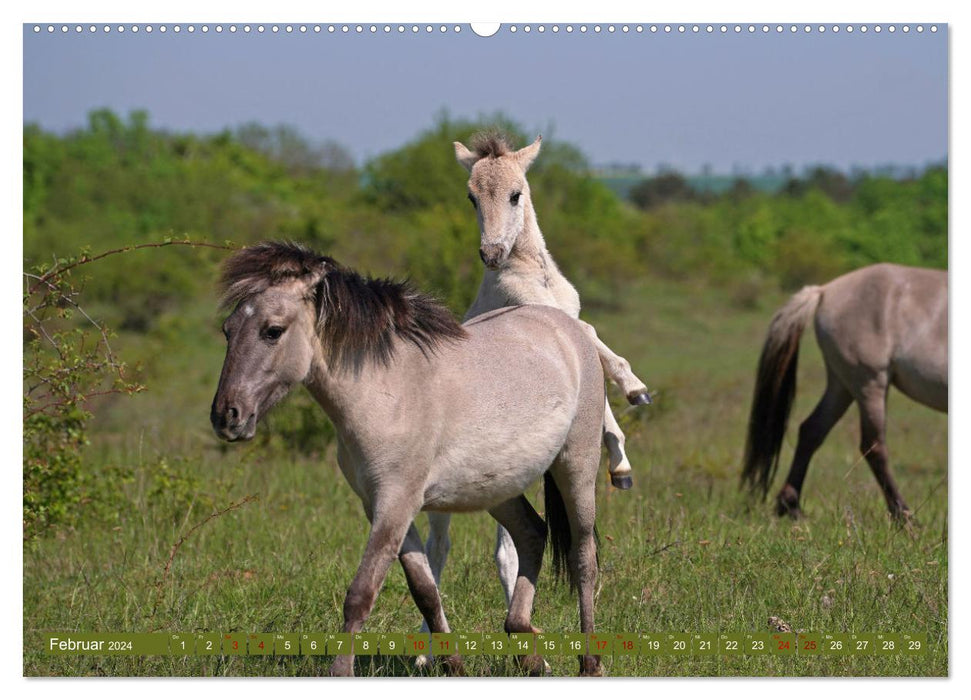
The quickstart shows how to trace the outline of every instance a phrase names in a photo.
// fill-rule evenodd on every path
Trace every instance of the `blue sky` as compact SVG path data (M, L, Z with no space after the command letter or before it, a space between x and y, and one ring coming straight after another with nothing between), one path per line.
M60 132L83 124L88 110L107 106L121 113L146 108L155 127L210 132L252 121L290 124L314 140L333 139L347 147L359 162L412 139L444 109L457 118L504 112L526 128L577 143L594 163L631 160L650 169L662 162L692 173L709 163L716 171L821 162L845 168L890 163L921 165L947 156L947 27L931 32L855 32L784 31L727 33L701 31L642 33L572 32L509 32L507 26L492 38L477 37L464 24L462 32L385 34L326 32L249 34L211 31L151 33L35 33L24 25L24 119Z

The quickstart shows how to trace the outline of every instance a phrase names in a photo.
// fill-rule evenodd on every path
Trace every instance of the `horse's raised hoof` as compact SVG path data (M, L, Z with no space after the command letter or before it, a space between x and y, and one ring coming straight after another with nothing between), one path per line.
M649 393L647 391L637 392L633 392L627 396L627 399L630 404L635 406L642 405L649 405L653 403Z
M632 488L633 482L631 475L627 474L623 474L619 475L611 474L611 483L616 489L626 490Z

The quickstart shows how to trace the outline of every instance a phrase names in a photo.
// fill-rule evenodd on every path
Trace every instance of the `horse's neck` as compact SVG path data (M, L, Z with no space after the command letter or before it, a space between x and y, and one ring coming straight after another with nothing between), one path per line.
M535 212L530 199L526 199L524 204L525 210L523 229L517 238L510 252L510 262L532 264L538 260L553 261L546 247L544 239L537 220Z

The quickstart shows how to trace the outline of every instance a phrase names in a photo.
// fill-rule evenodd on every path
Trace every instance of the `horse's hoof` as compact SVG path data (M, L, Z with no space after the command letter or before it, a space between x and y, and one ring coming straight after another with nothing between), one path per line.
M347 656L338 656L332 664L329 669L328 675L332 677L350 677L354 675L353 664L352 658Z
M533 677L543 676L551 673L550 667L540 655L516 656L516 658L521 670L524 674Z
M580 658L580 671L579 675L582 677L603 677L603 668L598 657L590 656L584 656Z
M649 393L645 392L637 392L627 395L628 402L632 405L649 405L653 403Z
M447 675L452 676L461 677L466 675L464 665L464 661L460 655L456 654L443 659L442 664Z
M616 489L625 490L632 488L633 482L631 475L627 474L623 474L619 475L611 474L611 483Z
M793 519L798 520L803 516L799 504L799 495L791 485L786 484L779 493L776 500L776 514L780 517L788 516Z

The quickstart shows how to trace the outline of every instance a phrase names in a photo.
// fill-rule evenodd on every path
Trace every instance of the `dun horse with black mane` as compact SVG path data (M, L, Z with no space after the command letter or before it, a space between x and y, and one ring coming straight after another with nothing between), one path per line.
M801 424L795 453L786 482L776 499L778 515L800 516L800 494L810 459L854 400L859 407L861 436L860 449L875 476L894 519L905 522L912 516L890 473L886 434L886 397L891 386L924 405L946 413L948 405L948 305L947 272L880 263L844 275L823 286L806 286L773 316L759 362L743 468L743 482L765 497L776 469L796 388L796 372L801 334L810 319L814 320L817 341L825 362L827 377L826 390L811 415Z
M235 253L226 263L223 276L224 304L236 306L223 327L229 345L210 415L216 435L228 441L252 439L259 419L296 384L305 385L332 420L338 435L338 463L346 479L361 500L371 528L365 552L344 601L344 632L360 632L394 559L401 563L411 592L431 632L449 632L438 590L413 519L420 511L459 512L486 510L511 533L520 563L505 628L509 632L530 632L535 589L548 534L552 543L554 570L566 570L578 594L581 632L594 631L594 587L597 571L594 519L604 401L603 374L595 346L578 323L559 310L541 306L507 308L480 316L461 327L443 306L404 284L365 278L303 247L267 242ZM545 481L546 524L522 494L540 476ZM581 675L600 675L599 656L580 655ZM332 675L352 675L353 656L338 656L330 669ZM540 656L520 657L529 672L541 673L544 665ZM447 669L461 672L460 658L448 658Z

